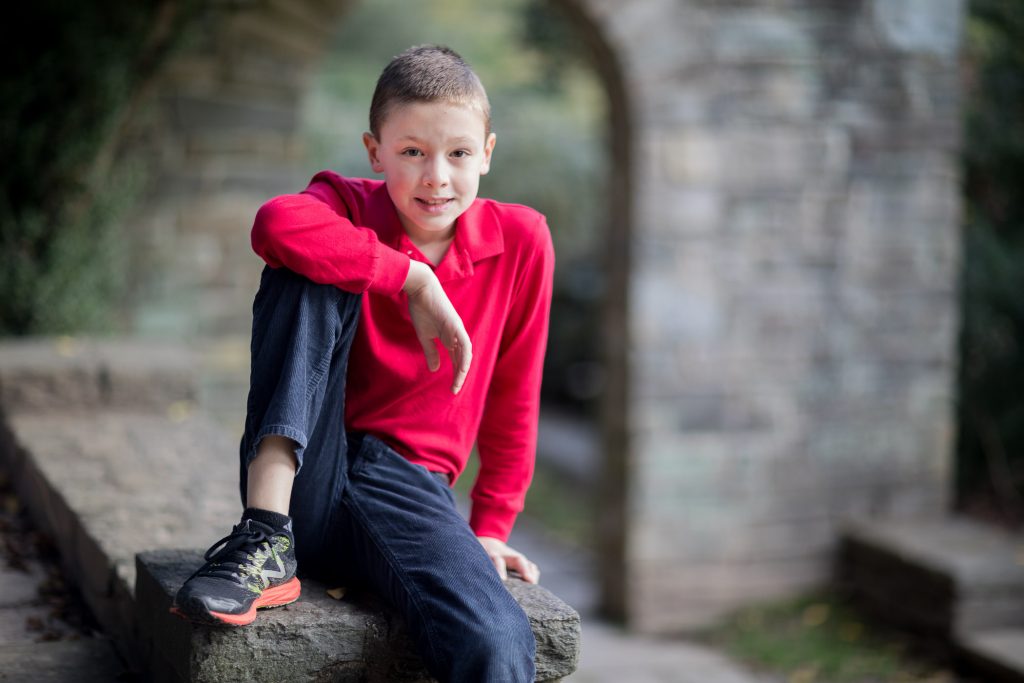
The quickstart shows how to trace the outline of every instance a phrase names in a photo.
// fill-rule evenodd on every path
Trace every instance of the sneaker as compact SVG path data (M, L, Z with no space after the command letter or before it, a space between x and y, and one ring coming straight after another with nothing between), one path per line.
M215 543L205 554L206 563L188 578L177 594L170 612L199 623L237 626L246 625L255 620L257 609L282 606L296 601L300 594L300 581L295 577L296 565L293 537L290 524L283 530L277 530L256 520L246 519L234 527L231 534Z

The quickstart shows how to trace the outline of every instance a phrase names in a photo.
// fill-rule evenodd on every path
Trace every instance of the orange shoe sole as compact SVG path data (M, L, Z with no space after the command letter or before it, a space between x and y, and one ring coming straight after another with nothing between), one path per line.
M256 619L258 609L266 609L278 607L293 603L301 596L301 586L298 577L294 577L286 583L265 590L254 602L248 611L240 614L231 614L211 611L207 614L213 622L233 626L243 626L251 623ZM171 607L170 612L187 620L194 621L177 607Z

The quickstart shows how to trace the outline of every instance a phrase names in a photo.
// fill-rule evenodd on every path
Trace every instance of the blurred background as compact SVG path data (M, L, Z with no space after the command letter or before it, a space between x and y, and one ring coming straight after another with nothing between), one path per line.
M558 255L536 480L527 503L526 525L578 564L567 570L573 599L644 632L675 634L714 627L717 643L795 680L819 680L806 667L818 654L800 649L795 662L782 656L832 617L838 631L817 651L855 661L860 646L892 656L879 680L942 680L944 663L919 665L852 635L864 616L836 617L847 605L823 586L845 516L933 520L962 515L1011 535L1024 529L1024 204L1018 189L1024 169L1024 10L1019 0L710 3L487 0L320 2L207 2L172 0L101 5L50 0L19 8L4 28L5 70L0 99L0 333L8 338L113 337L174 340L199 351L200 391L190 410L213 416L225 429L240 433L247 385L249 308L262 266L247 244L253 214L267 197L300 190L321 167L356 176L370 174L360 139L376 77L390 57L413 43L447 43L473 64L489 92L499 144L480 195L533 206L547 215ZM757 631L786 631L793 640L743 649ZM780 596L793 600L752 612L742 610Z

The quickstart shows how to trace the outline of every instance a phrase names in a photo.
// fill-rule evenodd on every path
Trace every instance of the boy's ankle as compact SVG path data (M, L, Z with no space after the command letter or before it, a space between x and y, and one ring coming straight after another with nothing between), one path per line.
M282 530L292 532L291 517L280 513L255 507L247 507L242 515L242 521L250 519L267 525L276 530Z

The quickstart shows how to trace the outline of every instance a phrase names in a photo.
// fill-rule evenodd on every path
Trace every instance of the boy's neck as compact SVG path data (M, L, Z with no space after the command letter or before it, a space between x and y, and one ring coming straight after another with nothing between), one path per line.
M455 234L455 222L449 229L443 232L431 233L425 233L403 225L404 230L408 238L435 267L440 264L454 240Z
M454 235L445 239L422 244L410 236L410 240L431 263L436 267L441 263L454 240Z

